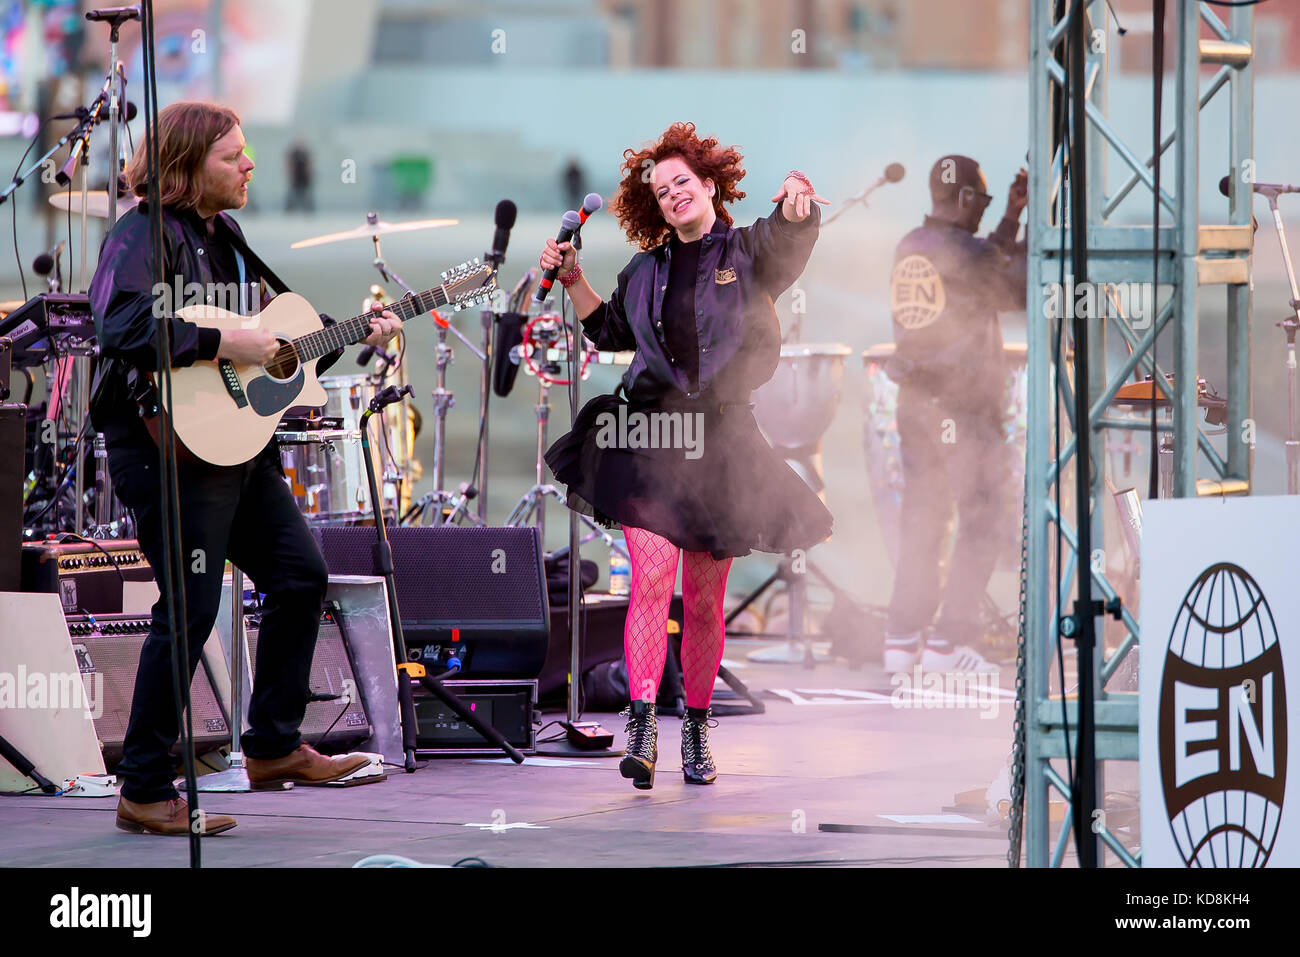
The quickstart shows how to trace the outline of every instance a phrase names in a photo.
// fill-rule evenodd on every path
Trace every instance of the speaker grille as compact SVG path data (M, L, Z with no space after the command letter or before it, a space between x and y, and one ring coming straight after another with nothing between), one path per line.
M546 628L547 614L540 541L537 528L467 527L395 527L388 530L403 621L456 624L472 621L485 626L496 624L536 624ZM374 561L375 531L373 527L319 526L315 531L332 575L377 575Z

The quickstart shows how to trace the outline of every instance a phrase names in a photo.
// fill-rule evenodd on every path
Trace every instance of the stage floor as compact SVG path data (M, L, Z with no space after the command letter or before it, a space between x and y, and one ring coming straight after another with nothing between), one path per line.
M841 664L819 664L814 670L745 661L755 642L729 643L727 663L753 690L766 692L764 715L722 717L711 737L720 777L713 787L687 786L680 777L679 720L667 716L660 721L660 758L654 790L641 793L618 775L617 758L531 758L521 767L505 760L435 759L412 775L394 771L381 783L339 790L300 788L280 793L202 795L204 809L237 815L239 827L203 842L203 863L209 867L349 867L370 855L394 853L422 863L448 865L469 856L509 867L785 864L1005 867L1006 831L977 806L955 813L958 793L988 789L1005 769L1011 746L1014 672L1004 668L992 698L958 693L928 702L897 693L878 666L854 671ZM0 795L0 866L184 867L188 860L185 840L125 834L114 827L115 800ZM870 833L822 832L822 824L868 825ZM593 714L616 734L616 746L623 741L622 718Z

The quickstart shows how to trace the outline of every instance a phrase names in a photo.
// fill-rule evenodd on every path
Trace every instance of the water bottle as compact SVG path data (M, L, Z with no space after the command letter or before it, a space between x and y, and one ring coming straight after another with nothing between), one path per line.
M624 554L611 546L609 558L609 591L611 595L624 596L630 595L630 562Z

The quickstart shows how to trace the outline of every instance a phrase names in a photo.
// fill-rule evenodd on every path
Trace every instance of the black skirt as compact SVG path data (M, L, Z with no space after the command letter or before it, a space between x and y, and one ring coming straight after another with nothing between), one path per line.
M578 414L574 428L552 445L544 458L559 482L567 486L568 506L607 527L626 525L654 532L685 551L709 553L715 560L743 556L753 551L787 553L823 542L832 532L832 516L812 490L762 437L749 404L724 404L705 398L690 400L683 395L651 405L631 405L619 396L607 393L589 401Z

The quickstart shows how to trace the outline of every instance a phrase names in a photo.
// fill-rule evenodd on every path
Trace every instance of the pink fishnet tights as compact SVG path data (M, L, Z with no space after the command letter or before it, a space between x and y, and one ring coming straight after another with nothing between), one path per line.
M683 558L683 600L685 615L682 649L682 667L687 706L699 708L708 707L722 657L724 642L723 603L731 559L716 561L708 553L682 552L667 540L646 530L623 526L631 563L631 598L625 626L625 651L628 667L630 696L634 700L655 701L663 672L667 647L667 623L680 554Z

